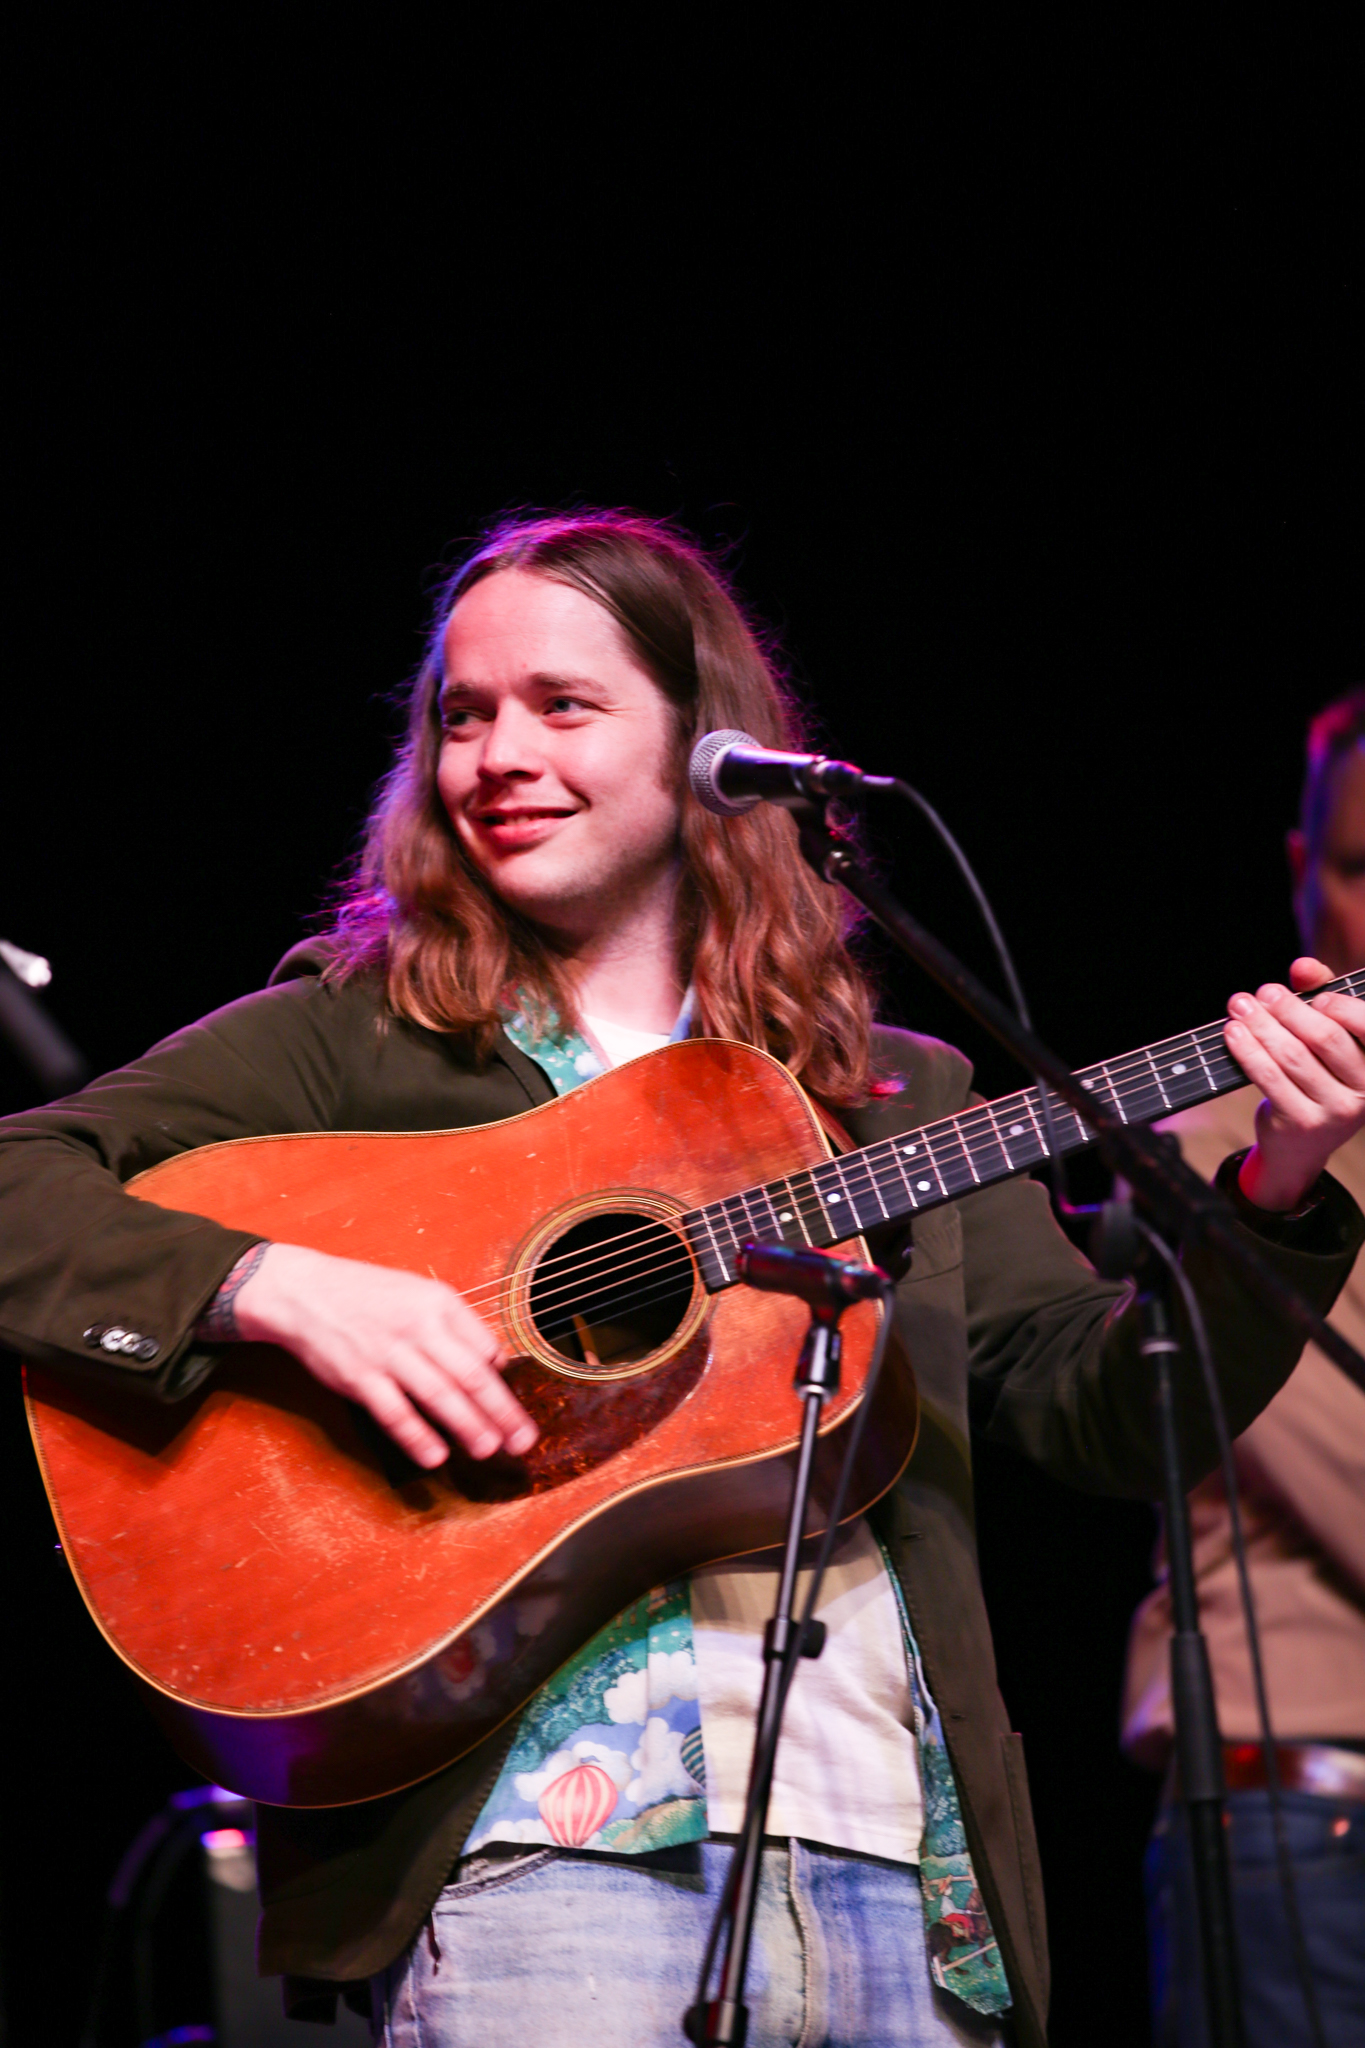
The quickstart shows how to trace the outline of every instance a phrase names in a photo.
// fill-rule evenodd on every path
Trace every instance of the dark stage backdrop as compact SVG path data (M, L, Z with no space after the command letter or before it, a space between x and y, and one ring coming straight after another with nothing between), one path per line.
M919 51L906 99L869 84L870 49L754 94L717 84L715 105L627 92L599 134L576 107L464 52L428 52L438 88L318 49L316 66L252 68L246 52L174 48L149 33L141 44L43 52L16 115L25 210L17 247L11 437L18 515L8 552L0 934L52 957L51 1010L101 1069L264 980L350 852L395 724L391 694L416 663L432 580L460 540L505 505L629 504L678 517L723 551L757 612L779 630L818 735L833 751L915 780L965 839L1010 937L1043 1034L1077 1064L1211 1018L1232 989L1284 971L1293 949L1281 839L1295 807L1305 717L1365 669L1361 619L1361 277L1345 119L1329 99L1289 120L1303 53L1267 42L1231 67L1169 69L1160 49L1059 50L1018 74L1010 52ZM1053 1921L1056 2046L1138 2044L1145 2030L1139 1859L1152 1793L1115 1755L1123 1628L1147 1581L1151 1512L1068 1495L999 1454L980 1461L982 1556L1011 1713L1026 1735ZM158 1738L59 1570L11 1374L3 1408L8 1740L4 1748L3 1990L14 2042L75 2040L103 1887L128 1836L187 1774ZM877 842L905 899L977 966L991 965L961 888L919 827L890 817ZM1015 1077L917 976L874 950L890 1016L966 1044L993 1092ZM33 1099L19 1067L0 1062L0 1108Z

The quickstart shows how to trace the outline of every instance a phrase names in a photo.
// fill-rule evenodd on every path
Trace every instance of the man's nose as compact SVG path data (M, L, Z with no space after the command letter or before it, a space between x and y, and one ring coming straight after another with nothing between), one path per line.
M478 764L480 774L491 779L507 779L513 777L533 777L543 771L543 757L539 742L538 722L526 708L513 700L502 703L487 729Z

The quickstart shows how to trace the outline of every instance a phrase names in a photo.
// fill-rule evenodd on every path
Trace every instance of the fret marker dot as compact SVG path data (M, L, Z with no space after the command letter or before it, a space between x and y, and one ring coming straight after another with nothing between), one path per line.
M843 1199L841 1195L837 1193L831 1193L827 1199L831 1205L839 1202Z
M917 1152L918 1148L916 1144L908 1144L903 1147L903 1151L906 1156L912 1156Z
M1173 1075L1179 1075L1183 1074L1187 1071L1185 1063L1176 1063L1170 1070Z
M1083 1079L1081 1083L1082 1087L1087 1090L1092 1090L1094 1086L1093 1080L1089 1079Z
M791 1212L780 1212L779 1217L779 1221L784 1224L788 1223L792 1220L792 1216Z
M927 1180L921 1180L916 1183L917 1190L923 1192L927 1192L931 1190L932 1183Z
M1018 1124L1014 1124L1009 1127L1008 1134L1012 1137L1021 1137L1024 1133L1024 1127Z

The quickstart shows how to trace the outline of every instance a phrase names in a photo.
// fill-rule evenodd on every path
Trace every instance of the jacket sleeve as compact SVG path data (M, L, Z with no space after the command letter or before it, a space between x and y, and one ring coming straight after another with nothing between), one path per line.
M1058 1229L1042 1187L1025 1179L984 1190L961 1202L973 1424L993 1441L1009 1444L1068 1484L1089 1490L1155 1498L1162 1488L1150 1369L1138 1353L1137 1308L1130 1289L1102 1281ZM1185 1263L1205 1318L1232 1435L1243 1431L1288 1378L1301 1349L1301 1338L1270 1316L1213 1253L1196 1245ZM1276 1220L1238 1222L1257 1252L1324 1313L1333 1304L1365 1236L1365 1219L1346 1189L1324 1175L1322 1198L1310 1217L1290 1234ZM1189 1484L1216 1465L1216 1440L1196 1362L1187 1343L1178 1362L1177 1397Z
M214 1355L192 1343L193 1326L232 1265L255 1238L203 1218L158 1207L127 1194L122 1184L176 1152L242 1136L325 1128L337 1094L336 1064L324 1026L328 994L310 977L236 1002L164 1040L143 1058L42 1109L0 1120L0 1339L31 1359L70 1367L115 1369L129 1383L163 1399L183 1395L210 1369ZM127 1332L125 1348L112 1352L99 1344L98 1331Z

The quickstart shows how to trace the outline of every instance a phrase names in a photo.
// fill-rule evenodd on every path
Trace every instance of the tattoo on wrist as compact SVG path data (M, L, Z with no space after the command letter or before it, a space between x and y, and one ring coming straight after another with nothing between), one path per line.
M256 1271L270 1245L270 1241L261 1241L248 1249L234 1264L204 1313L195 1325L194 1334L197 1338L218 1342L241 1341L236 1314L236 1299L242 1288Z

